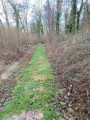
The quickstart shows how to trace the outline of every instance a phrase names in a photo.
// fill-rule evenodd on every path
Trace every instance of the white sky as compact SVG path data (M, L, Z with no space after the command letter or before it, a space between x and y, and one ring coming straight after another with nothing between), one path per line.
M43 4L47 1L45 0L12 0L17 3L21 3L25 1L29 1L30 6L31 5L34 5L40 8L42 5L43 7ZM28 17L30 21L32 18L32 16L30 16L32 13L32 9L30 8L29 12L29 16ZM0 19L4 22L5 21L0 15ZM2 11L0 6L0 8L0 14ZM81 5L78 5L78 9L80 6ZM90 3L90 0L87 1ZM8 0L3 0L6 1ZM87 0L83 0L85 1ZM0 1L1 3L1 0ZM53 1L54 0L52 0L52 1Z
M28 1L29 1L30 4L33 4L37 6L43 5L46 1L46 0L27 0ZM14 1L18 3L21 3L26 0L15 0Z
M21 3L25 1L29 1L30 6L31 5L35 5L35 6L40 8L43 4L44 6L44 3L47 1L45 0L11 0L16 3ZM29 12L29 16L28 17L30 21L32 19L32 15L30 18L30 16L32 13L32 8L30 8ZM4 22L6 21L0 16L0 19ZM2 10L0 6L0 13L2 13ZM1 2L1 0L0 0L0 4ZM3 0L6 1L8 0Z

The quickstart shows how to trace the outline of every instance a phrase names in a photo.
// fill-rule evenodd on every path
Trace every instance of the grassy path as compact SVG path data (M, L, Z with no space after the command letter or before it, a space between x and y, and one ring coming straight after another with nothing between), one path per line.
M26 110L31 111L29 110L34 110L39 109L39 113L40 112L44 114L44 118L42 119L49 120L61 120L63 119L59 118L59 114L56 112L55 108L56 107L52 104L54 100L55 102L54 95L55 97L55 92L52 86L53 86L53 77L51 73L50 72L50 65L47 58L46 57L45 53L45 49L43 45L39 46L38 46L35 52L31 61L30 62L30 66L25 66L27 67L22 68L22 72L21 73L17 79L18 81L16 86L12 92L12 99L7 101L5 104L6 107L5 108L0 114L0 120L1 120L5 117L7 118L9 116L15 114L19 114Z

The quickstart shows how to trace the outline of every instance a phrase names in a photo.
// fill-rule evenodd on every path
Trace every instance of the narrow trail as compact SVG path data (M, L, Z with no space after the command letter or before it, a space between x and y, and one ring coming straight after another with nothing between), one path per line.
M32 46L29 46L27 50L25 52L23 56L19 58L16 62L14 61L12 62L14 63L12 63L7 66L4 66L6 65L2 62L1 61L0 68L0 73L1 71L0 76L0 80L5 80L10 78L11 75L12 77L12 75L16 70L17 72L20 66L22 62L23 63L25 64L28 60L29 62L29 59L31 59L34 52L34 48L33 50ZM35 45L35 47L36 47L36 46Z
M11 75L13 72L17 70L19 66L19 62L15 62L13 65L9 66L10 67L5 69L7 70L3 71L5 72L0 75L0 76L2 80L8 79Z
M53 103L55 100L54 95L55 97L55 92L53 87L54 83L53 76L50 71L50 64L45 54L45 47L42 45L41 45L37 47L29 66L27 66L23 67L21 71L22 71L18 77L17 80L18 81L15 87L12 92L12 98L7 100L7 101L5 104L5 108L4 110L0 112L0 120L61 120L63 119L58 116L60 116L58 112L56 110L56 106L53 105Z

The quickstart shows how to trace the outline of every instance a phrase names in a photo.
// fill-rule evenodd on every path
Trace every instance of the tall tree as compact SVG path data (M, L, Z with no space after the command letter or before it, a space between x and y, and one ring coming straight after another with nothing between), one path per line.
M80 21L80 18L83 7L83 0L82 0L80 8L77 12L77 27L76 25L77 30L79 30L79 26L81 25L79 25Z
M31 22L30 29L30 31L32 35L37 33L37 29L36 31L37 27L37 26L35 22Z
M72 0L71 3L71 11L69 21L70 21L68 25L66 27L67 31L71 33L74 33L76 28L76 23L77 9L77 0Z
M87 14L86 12L87 15L88 23L90 26L90 5L88 1L89 0L86 0L86 8Z
M42 26L41 19L41 11L38 12L37 21L37 32L38 38L40 41L41 31L41 24Z
M49 40L49 44L52 44L52 37L54 25L54 23L53 25L54 21L53 19L54 19L53 15L54 16L53 8L51 8L50 2L51 1L47 0L45 8L46 16L45 15L47 22L48 32Z
M56 32L59 36L60 26L60 22L61 12L62 0L57 0L56 3L57 3L57 7L56 18Z
M6 18L2 17L4 18L6 22L8 27L10 27L9 19L8 14L7 5L7 1L3 0L1 0L1 2L3 10L5 17Z
M68 32L69 28L68 27L70 23L69 24L70 20L69 12L70 6L71 4L69 0L68 0L64 3L65 5L65 15L64 13L65 17L65 28L66 34Z
M3 26L2 20L0 18L0 26Z
M8 1L12 7L13 9L13 16L16 23L16 26L19 30L19 6L15 4L10 0L8 0Z
M76 24L76 19L77 7L77 0L72 0L72 9L71 13L72 21L72 31L74 34L75 30Z

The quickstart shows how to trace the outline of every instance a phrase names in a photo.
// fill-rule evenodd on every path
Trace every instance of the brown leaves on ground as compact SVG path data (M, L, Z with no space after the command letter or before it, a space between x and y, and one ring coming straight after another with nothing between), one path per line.
M40 82L45 81L48 79L44 76L38 75L30 77L35 80L33 81L37 81L39 82L42 81Z
M11 92L12 90L15 86L17 82L15 78L16 78L18 74L16 71L15 74L12 75L12 74L6 79L2 80L1 78L1 74L0 77L0 101L1 99L0 104L0 110L3 109L3 106L6 100L6 99L10 98L11 100ZM20 65L24 65L29 64L29 62L32 57L35 50L36 49L29 48L26 52L23 57L19 58L19 61L18 61ZM7 69L8 68L4 68L7 67L5 65L10 62L11 64L12 63L11 59L9 60L10 59L5 59L7 60L3 62L3 64L2 63L1 61L1 65L1 71L0 69L1 73ZM13 67L12 64L9 65L12 67ZM2 66L3 65L4 63L4 66Z
M1 80L0 83L0 101L1 99L0 104L1 109L0 110L2 109L5 102L9 97L11 100L11 90L15 87L16 83L16 79L15 81L16 75L15 75L13 76L12 76L9 78L5 80Z
M39 59L39 64L44 65L45 64L44 59L45 58L41 57Z
M57 88L62 89L64 90L63 94L57 93L58 95L57 99L56 97L56 102L57 110L62 114L65 119L70 120L70 119L72 115L75 120L89 120L90 111L89 109L90 99L89 101L90 96L89 92L90 84L89 78L90 74L90 46L87 40L83 38L80 40L79 34L78 37L76 34L77 38L76 36L77 39L74 38L74 36L70 38L64 42L60 43L61 44L57 46L59 47L55 47L52 49L53 47L48 46L47 49L48 58L49 58L52 63L52 68L54 71L55 78L56 90L57 92ZM66 103L66 107L61 109L60 102L64 102Z
M34 89L34 91L39 91L41 93L39 94L44 94L46 91L47 90L43 87L39 87L39 88Z
M42 75L38 75L40 74L36 71L34 71L31 77L31 79L34 79L34 81L43 82L47 80L48 79L44 76Z

